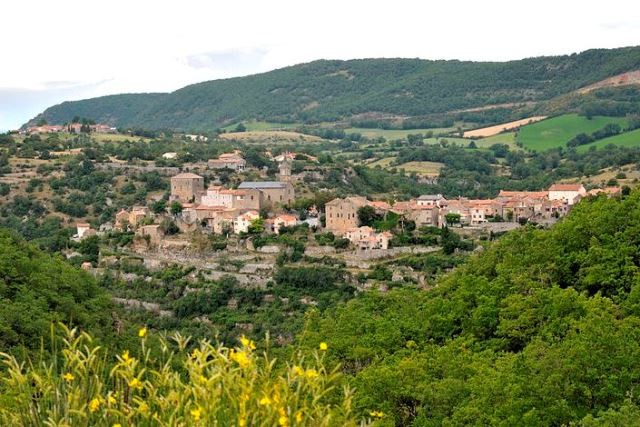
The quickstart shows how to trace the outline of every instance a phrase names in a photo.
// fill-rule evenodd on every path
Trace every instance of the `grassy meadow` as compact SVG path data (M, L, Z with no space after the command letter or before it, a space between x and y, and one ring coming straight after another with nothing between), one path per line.
M590 134L602 128L607 124L612 123L616 123L624 127L627 125L627 119L615 117L606 117L598 116L590 119L574 114L568 114L544 120L533 124L522 127L518 133L517 140L522 143L524 148L528 148L535 151L543 151L559 147L566 147L566 143L578 134L583 133Z
M578 147L578 151L582 152L586 151L590 149L590 147L603 148L611 144L628 147L636 147L640 146L640 128L635 130L599 140L589 144Z
M424 134L427 132L433 132L433 134L441 134L456 131L457 128L453 127L445 128L419 129L383 129L361 128L351 127L343 130L347 133L359 133L368 138L377 138L382 136L387 140L397 140L406 138L410 134Z

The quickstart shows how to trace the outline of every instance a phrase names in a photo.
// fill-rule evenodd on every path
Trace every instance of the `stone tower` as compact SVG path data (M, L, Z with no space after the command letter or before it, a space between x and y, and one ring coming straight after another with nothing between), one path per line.
M279 165L279 171L278 180L282 182L287 182L291 181L291 176L292 166L291 161L289 158L289 152L285 152L283 161Z

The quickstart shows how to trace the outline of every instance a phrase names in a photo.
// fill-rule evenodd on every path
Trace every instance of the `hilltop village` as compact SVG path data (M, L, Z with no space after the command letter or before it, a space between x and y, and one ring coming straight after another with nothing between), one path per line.
M442 194L428 194L406 201L369 200L357 195L332 199L326 203L323 210L311 205L302 215L290 211L297 197L291 167L292 159L296 156L287 152L275 158L279 171L276 181L243 181L234 189L215 183L205 184L205 177L187 171L172 176L167 211L156 216L146 206L134 206L130 210L122 209L116 215L114 225L117 230L130 230L154 245L162 243L165 232L160 220L171 212L180 233L200 232L219 235L276 234L302 225L318 233L328 232L337 237L347 239L356 251L383 250L391 249L393 234L388 230L376 230L369 218L376 218L383 221L389 217L411 229L452 227L494 231L504 231L527 223L550 224L567 214L571 208L583 198L603 193L612 196L620 195L620 187L609 187L587 191L582 184L555 184L544 191L516 191L502 190L494 199L470 199L462 197L447 200ZM245 170L248 164L239 151L223 154L206 162L210 170L225 169L236 172ZM87 224L82 223L78 225L78 236L88 235Z

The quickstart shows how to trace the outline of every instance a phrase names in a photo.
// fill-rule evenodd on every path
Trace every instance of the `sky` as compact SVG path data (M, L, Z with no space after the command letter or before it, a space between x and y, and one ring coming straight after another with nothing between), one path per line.
M116 0L22 0L0 2L0 55L0 131L17 128L47 107L61 102L118 93L172 91L191 83L257 73L318 59L340 59L390 57L505 61L533 56L567 54L593 48L612 48L640 44L640 1L626 0L591 1L543 0L528 2L493 0L394 1L304 0L182 0L178 1Z

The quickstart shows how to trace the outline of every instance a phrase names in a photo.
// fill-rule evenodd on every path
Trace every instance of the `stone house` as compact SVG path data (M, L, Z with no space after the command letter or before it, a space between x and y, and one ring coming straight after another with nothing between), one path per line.
M240 190L227 189L221 186L210 186L202 197L201 200L201 204L207 206L222 206L226 208L241 209L247 209L258 210L262 208L262 201L263 195L261 191L257 189L253 189L249 188Z
M170 200L175 201L179 201L184 203L189 202L199 202L204 192L204 177L191 173L182 173L171 177L171 195Z
M96 230L92 229L89 223L77 223L76 226L77 232L76 230L76 234L74 237L78 240L82 240L82 239L96 234Z
M389 232L376 233L371 227L363 226L362 227L354 228L346 232L345 237L359 250L388 249L390 240L393 235Z
M446 204L446 200L441 193L434 195L422 195L415 199L415 205L422 207L442 207Z
M276 234L279 234L280 229L283 227L294 227L297 223L297 219L295 216L287 214L282 214L273 218L273 229Z
M235 171L241 171L245 170L246 166L246 160L237 152L232 153L228 153L222 154L216 159L211 159L207 161L208 166L212 169L229 169Z
M145 218L150 218L151 214L149 208L145 206L134 206L130 212L128 221L130 227L136 228Z
M326 203L325 210L326 230L338 235L343 235L349 230L356 228L360 225L357 212L359 208L369 205L368 199L358 196L353 197L338 198Z
M161 228L159 224L148 225L142 226L136 231L136 235L144 238L148 238L149 244L156 245L160 243L164 235L164 233Z
M262 202L265 206L284 205L290 204L295 199L295 191L293 185L289 182L271 181L253 182L245 181L238 186L238 190L259 190L262 194Z

